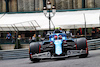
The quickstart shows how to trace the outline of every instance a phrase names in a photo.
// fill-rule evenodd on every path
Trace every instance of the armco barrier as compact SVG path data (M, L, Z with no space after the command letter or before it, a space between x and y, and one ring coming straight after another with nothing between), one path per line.
M8 59L13 59L24 58L28 58L29 56L28 49L16 49L14 50L1 50L0 53L0 58L1 60Z
M8 59L15 59L24 58L28 58L29 56L28 49L16 49L14 50L1 50L0 53L0 58L1 60ZM100 49L100 39L94 39L90 40L87 40L89 50L93 50Z
M90 40L87 40L89 50L95 50L100 49L100 39L94 39Z

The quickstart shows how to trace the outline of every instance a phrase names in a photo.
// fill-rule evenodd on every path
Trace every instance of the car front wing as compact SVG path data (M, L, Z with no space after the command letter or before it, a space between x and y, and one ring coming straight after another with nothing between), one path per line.
M86 54L86 50L70 50L66 51L66 52L65 56L57 56L51 55L51 53L50 52L46 52L37 54L32 55L33 60L34 58L43 59L50 59L61 58L65 58L73 56L78 56L84 54Z

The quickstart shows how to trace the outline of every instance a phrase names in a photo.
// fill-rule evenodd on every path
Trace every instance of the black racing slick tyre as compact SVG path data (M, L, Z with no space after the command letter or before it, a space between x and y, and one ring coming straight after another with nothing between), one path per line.
M76 40L75 38L75 42L77 45L77 50L81 50L81 49L85 50L87 46L86 45L86 38L77 38Z
M39 62L40 60L41 59L33 58L30 56L36 54L40 53L40 46L38 42L34 43L35 42L31 43L30 42L29 53L29 57L32 62Z
M79 58L86 58L88 55L88 49L87 42L86 38L77 38L79 39L75 39L75 43L77 44L77 50L82 50L80 49L85 50L86 50L86 53L84 54L79 55Z

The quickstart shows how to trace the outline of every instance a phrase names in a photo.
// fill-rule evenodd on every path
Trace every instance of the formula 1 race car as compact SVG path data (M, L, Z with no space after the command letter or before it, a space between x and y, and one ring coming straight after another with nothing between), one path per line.
M76 39L72 38L68 38L67 33L63 32L65 33L54 31L53 33L49 35L49 40L46 41L45 39L42 43L40 42L34 42L30 43L29 52L29 56L31 61L37 62L41 60L42 59L59 59L68 57L73 56L79 56L80 58L84 58L88 56L88 47L86 38L74 38Z

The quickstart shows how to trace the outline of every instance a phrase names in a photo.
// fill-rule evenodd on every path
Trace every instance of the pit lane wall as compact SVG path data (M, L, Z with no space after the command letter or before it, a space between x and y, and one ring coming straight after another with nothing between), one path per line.
M28 48L24 48L26 49L17 49L13 50L15 49L9 50L1 50L0 53L0 60L13 59L27 58L29 57L28 50ZM94 39L90 40L87 40L89 50L96 50L100 49L100 39Z

